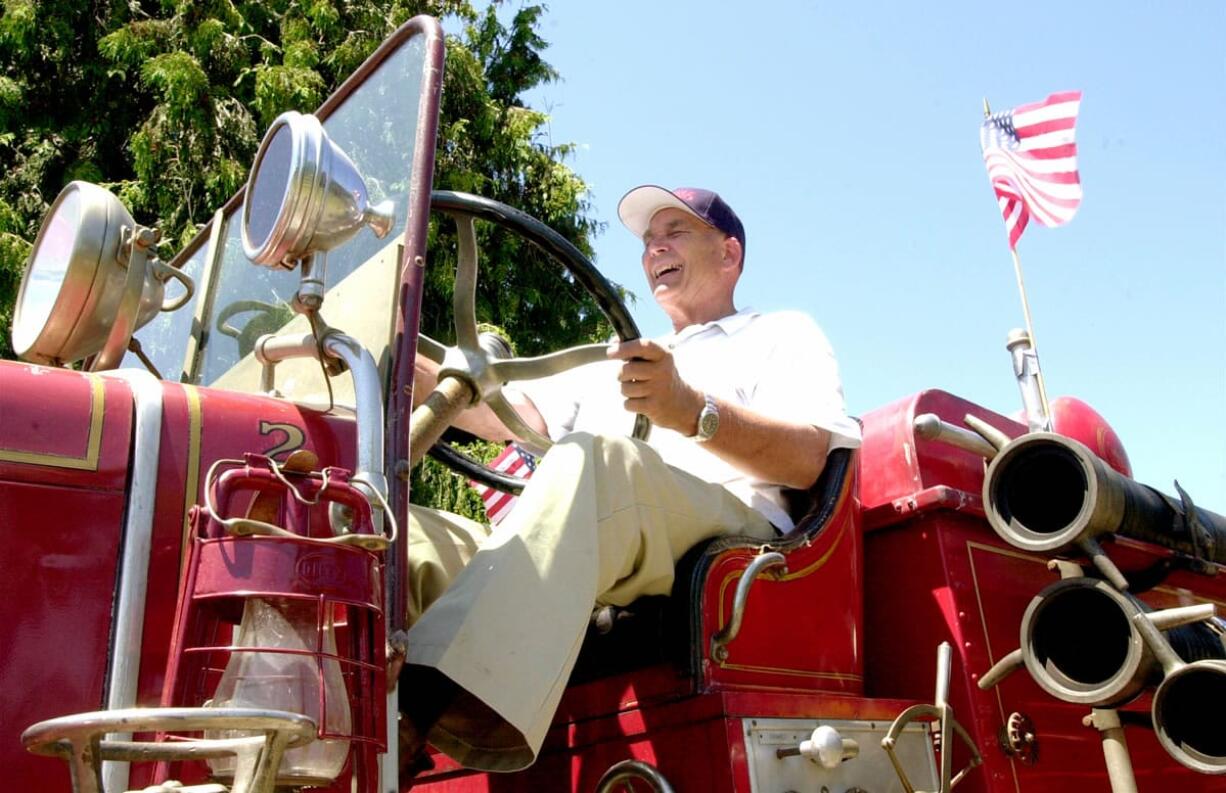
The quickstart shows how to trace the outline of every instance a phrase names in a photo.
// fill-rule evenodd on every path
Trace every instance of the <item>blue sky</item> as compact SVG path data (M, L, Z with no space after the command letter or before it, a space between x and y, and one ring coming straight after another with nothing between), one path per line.
M733 205L747 226L747 267L736 302L760 309L800 308L817 317L838 351L849 409L858 415L924 388L941 388L1007 414L1021 406L1003 340L1023 319L1004 230L977 147L983 96L999 111L1072 88L1084 91L1077 132L1084 201L1073 222L1055 230L1031 224L1019 244L1048 392L1078 396L1093 405L1120 433L1138 479L1171 494L1176 477L1199 505L1226 513L1226 51L1226 4L1218 2L1029 3L1022 6L963 2L876 4L776 2L755 13L744 3L555 0L541 22L548 58L564 79L533 94L532 104L549 112L552 140L579 144L571 166L590 184L594 215L609 225L596 241L598 267L640 295L634 312L645 334L660 334L669 327L642 284L638 243L615 219L617 200L640 182L713 187Z

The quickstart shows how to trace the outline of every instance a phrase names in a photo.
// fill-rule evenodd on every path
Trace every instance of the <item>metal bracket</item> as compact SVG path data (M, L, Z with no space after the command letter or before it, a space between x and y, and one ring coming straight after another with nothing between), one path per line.
M943 641L938 648L936 689L933 705L915 705L906 709L895 719L881 743L889 758L906 793L925 793L914 788L893 749L899 736L909 722L919 719L935 720L939 725L939 747L941 756L939 789L935 793L947 793L973 769L982 763L982 757L966 730L957 722L947 701L951 667L951 645ZM969 748L972 756L966 767L952 775L953 744L952 737L955 732Z
M1084 726L1096 729L1101 733L1105 763L1113 793L1137 793L1137 787L1123 728L1117 710L1095 708L1082 720Z

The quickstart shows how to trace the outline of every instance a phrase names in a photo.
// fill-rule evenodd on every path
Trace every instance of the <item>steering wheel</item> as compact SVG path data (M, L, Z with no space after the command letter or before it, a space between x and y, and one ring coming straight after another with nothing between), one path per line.
M449 191L432 191L432 209L446 214L456 220L458 235L458 262L453 298L453 310L457 344L449 348L423 334L418 337L418 353L441 365L438 378L458 377L471 386L478 400L486 402L508 429L538 451L547 450L553 442L527 425L500 390L507 382L542 378L585 364L606 360L607 343L582 345L536 357L507 357L504 352L481 346L475 313L475 296L478 260L474 220L478 218L497 224L525 238L560 263L594 299L622 342L640 338L639 330L615 289L574 245L551 228L527 214L502 203L471 194ZM502 491L518 494L524 487L523 480L492 469L439 440L430 450L430 455L470 479ZM637 414L632 437L645 441L651 429L647 417Z

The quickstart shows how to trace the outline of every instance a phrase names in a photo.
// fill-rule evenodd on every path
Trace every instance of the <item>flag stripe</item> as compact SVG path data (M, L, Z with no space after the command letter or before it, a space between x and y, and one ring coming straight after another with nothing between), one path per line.
M1006 169L991 168L989 172L994 184L1000 182L1017 185L1017 192L1024 194L1032 194L1038 200L1075 210L1082 195L1080 183L1063 184L1016 177Z
M1051 180L1040 180L1026 177L1018 178L1012 169L1010 163L994 163L989 166L989 175L993 182L1002 181L1008 181L1017 183L1020 189L1035 193L1037 195L1051 200L1055 203L1072 202L1071 208L1075 208L1075 204L1080 201L1082 194L1080 182L1063 182Z
M1075 119L1079 111L1080 102L1065 102L1063 103L1046 104L1039 106L1035 106L1028 110L1020 108L1014 109L1013 114L1014 124L1018 127L1024 127L1039 123L1059 119L1071 118Z
M1047 160L1062 159L1073 161L1075 167L1076 147L1075 143L1064 143L1041 149L1025 148L1021 150L1028 156L1035 159Z
M1076 164L1074 158L1038 158L1031 156L1027 153L1011 152L1016 157L1026 159L1026 170L1031 173L1044 178L1051 178L1054 174L1076 173ZM990 156L996 156L1002 153L1002 150L995 150L990 154L985 151L985 160Z
M1006 226L1007 234L1011 247L1016 245L1017 240L1027 225L1028 217L1025 206L1021 201L1011 197L1001 196L999 200Z
M1055 128L1051 126L1056 122L1046 122L1026 127L1015 126L1015 131L1018 135L1021 142L1017 149L1024 151L1039 150L1049 150L1055 147L1074 144L1074 131L1071 127Z
M1023 184L1012 180L1002 179L994 182L998 193L1021 201L1029 213L1034 215L1044 225L1058 225L1057 216L1060 206L1054 206L1050 200Z
M1081 192L1080 182L1076 174L1066 172L1061 175L1041 175L1030 174L1024 171L1025 163L1004 153L987 159L987 165L990 178L1011 178L1020 183L1029 184L1046 188L1051 194L1068 198L1079 197Z
M1028 136L1060 131L1067 131L1072 132L1075 128L1076 116L1053 116L1047 113L1039 114L1029 114L1023 117L1015 113L1013 120L1014 127L1019 137L1024 138Z
M1050 107L1057 107L1070 104L1079 104L1082 95L1082 91L1067 91L1052 94L1042 101L1025 104L1015 109L1015 113L1022 113L1035 112ZM1076 110L1071 111L1075 114Z

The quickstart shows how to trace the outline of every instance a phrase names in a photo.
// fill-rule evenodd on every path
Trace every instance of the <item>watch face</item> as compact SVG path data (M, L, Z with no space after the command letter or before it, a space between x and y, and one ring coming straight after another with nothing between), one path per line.
M715 433L719 425L719 417L718 412L712 410L710 411L705 411L700 415L697 436L704 440L711 438Z

